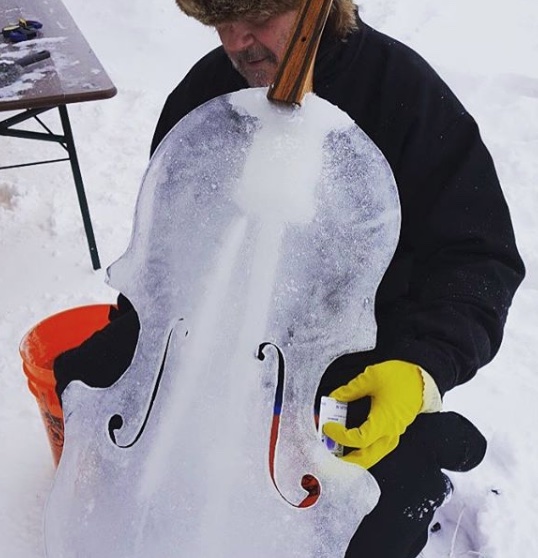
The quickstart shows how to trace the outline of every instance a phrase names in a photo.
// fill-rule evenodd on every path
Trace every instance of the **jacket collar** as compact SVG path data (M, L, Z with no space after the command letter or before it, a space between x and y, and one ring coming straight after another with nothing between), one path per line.
M325 85L331 82L333 77L340 73L345 63L346 54L348 54L348 46L351 40L355 42L362 33L364 29L365 25L361 20L357 9L356 16L358 29L352 32L349 36L344 39L340 39L326 29L322 36L314 68L314 75L315 83Z

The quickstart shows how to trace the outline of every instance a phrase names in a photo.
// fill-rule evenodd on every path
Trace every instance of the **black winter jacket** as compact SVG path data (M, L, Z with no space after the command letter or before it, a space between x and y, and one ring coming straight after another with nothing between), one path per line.
M378 336L376 348L369 352L345 355L332 364L323 379L321 391L326 393L351 379L367 365L390 359L401 359L421 365L434 378L441 393L470 379L479 368L491 360L498 350L511 300L524 275L524 267L516 247L510 217L491 158L481 139L476 123L433 69L417 53L361 22L360 29L343 41L324 35L315 67L315 93L349 114L383 152L393 171L399 191L402 213L401 237L394 257L380 286L376 301ZM77 350L66 353L55 363L60 392L72 377L78 377L93 385L107 385L128 366L136 343L138 328L137 316L126 300L120 296L118 316L126 324L114 323ZM161 114L152 143L152 152L167 133L182 117L207 100L248 86L232 65L220 46L200 60L170 95ZM101 378L91 377L90 370L101 370Z

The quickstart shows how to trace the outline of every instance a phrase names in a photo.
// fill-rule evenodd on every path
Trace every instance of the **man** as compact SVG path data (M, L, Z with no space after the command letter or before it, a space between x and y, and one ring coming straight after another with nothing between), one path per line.
M440 412L442 394L469 379L497 353L512 297L524 275L524 267L516 248L510 218L489 153L481 141L476 123L427 63L404 45L374 30L360 20L352 0L335 0L316 60L313 91L349 114L380 148L392 168L399 191L403 224L397 250L380 286L376 301L378 336L375 350L341 357L328 368L318 392L349 402L348 428L327 425L326 433L349 449L345 459L370 469L382 491L378 505L363 521L350 544L345 558L415 558L425 545L434 513L451 491L451 483L441 469L466 471L480 463L487 443L473 425L456 413ZM175 0L186 14L215 27L223 44L200 60L171 94L164 107L153 138L152 151L180 118L211 98L251 86L266 86L272 83L302 0ZM139 329L136 313L126 299L120 295L118 309L113 312L111 324L76 350L64 354L54 363L59 394L74 377L96 386L109 385L129 366ZM103 371L99 378L91 376L95 368Z

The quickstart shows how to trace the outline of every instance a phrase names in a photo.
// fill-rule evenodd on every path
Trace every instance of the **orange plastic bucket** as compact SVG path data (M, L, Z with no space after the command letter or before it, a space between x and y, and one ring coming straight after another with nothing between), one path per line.
M63 417L61 406L55 391L55 380L52 367L55 358L61 353L80 344L98 330L103 328L108 322L108 316L111 306L107 304L97 304L73 308L48 317L33 327L22 339L19 349L23 362L23 370L28 380L29 389L35 397L46 429L55 464L58 464L63 447L64 436Z

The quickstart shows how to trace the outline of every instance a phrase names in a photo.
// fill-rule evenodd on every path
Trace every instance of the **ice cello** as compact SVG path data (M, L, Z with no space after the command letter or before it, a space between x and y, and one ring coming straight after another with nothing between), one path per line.
M141 333L133 361L125 375L107 391L72 383L65 394L66 444L46 513L46 541L48 558L86 557L143 558L150 556L325 558L341 557L359 523L377 502L378 490L370 473L333 457L318 441L313 418L313 399L323 371L339 354L370 349L375 343L374 301L376 289L397 245L400 214L396 189L388 163L374 145L345 114L311 94L300 109L283 108L267 103L263 90L247 90L215 99L189 114L170 132L151 161L140 192L131 243L125 255L109 269L110 283L129 297L140 315ZM280 427L274 463L274 482L270 475L269 442L278 376L284 385ZM305 474L317 477L322 491L313 507L297 508L305 494L300 482Z

